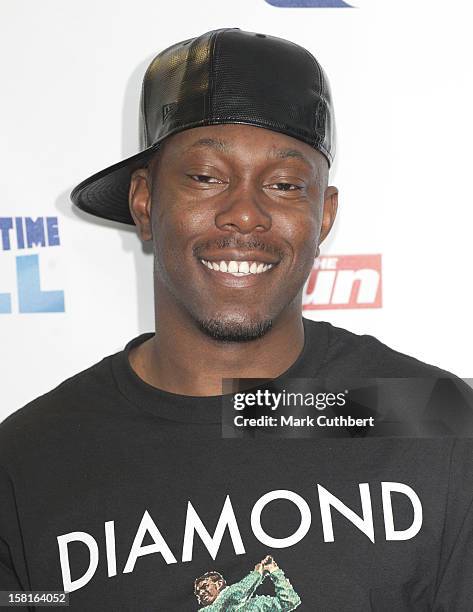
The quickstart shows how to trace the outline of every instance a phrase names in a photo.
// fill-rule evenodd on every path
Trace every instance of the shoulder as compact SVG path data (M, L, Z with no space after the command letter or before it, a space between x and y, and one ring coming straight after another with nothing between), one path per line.
M432 364L424 362L412 356L391 348L374 336L367 334L357 334L346 329L324 322L328 327L329 340L326 361L326 365L335 365L340 368L346 369L350 374L363 376L408 378L413 377L440 377L457 378L454 374Z
M369 389L377 389L371 398L367 395L364 401L374 402L373 405L384 414L388 414L394 422L414 424L425 436L439 435L472 436L473 428L473 390L465 380L446 370L389 347L374 336L367 334L357 334L323 321L328 337L326 355L320 374L326 385L336 387L342 382L349 388L360 389L365 386Z
M59 427L64 431L69 427L76 427L93 402L93 398L97 397L106 402L107 395L113 396L115 392L111 367L111 362L114 355L109 355L86 369L61 382L58 386L28 403L11 414L0 423L0 464L11 446L18 450L19 445L39 445L54 431Z

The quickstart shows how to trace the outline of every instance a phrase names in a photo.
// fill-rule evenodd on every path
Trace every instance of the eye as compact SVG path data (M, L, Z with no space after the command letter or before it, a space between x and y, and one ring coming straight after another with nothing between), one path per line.
M282 182L277 182L279 183L275 183L268 185L268 187L272 188L276 186L276 190L283 191L293 191L302 189L303 188L299 186L294 184Z
M219 179L217 179L214 177L207 175L200 174L196 175L188 175L189 177L197 182L206 183L220 183Z

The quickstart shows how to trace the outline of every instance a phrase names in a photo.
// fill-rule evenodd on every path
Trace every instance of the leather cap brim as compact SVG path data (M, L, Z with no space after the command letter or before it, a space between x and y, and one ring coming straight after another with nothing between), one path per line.
M117 163L89 177L76 186L71 193L70 197L73 203L80 209L95 216L127 224L135 225L129 209L129 193L131 174L137 169L145 166L151 159L159 147L159 142L143 151Z

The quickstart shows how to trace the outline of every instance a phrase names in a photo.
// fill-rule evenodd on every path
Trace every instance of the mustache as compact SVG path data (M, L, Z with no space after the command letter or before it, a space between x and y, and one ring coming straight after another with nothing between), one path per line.
M203 252L214 249L228 249L233 248L248 251L256 251L268 253L281 259L285 258L285 252L277 246L267 242L265 242L258 238L254 238L244 241L235 237L226 237L212 240L201 243L193 247L193 255L197 257Z

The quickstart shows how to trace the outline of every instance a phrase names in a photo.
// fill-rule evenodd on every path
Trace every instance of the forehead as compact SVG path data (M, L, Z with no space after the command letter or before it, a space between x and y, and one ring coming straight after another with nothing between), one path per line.
M167 155L196 155L205 151L211 151L216 154L229 157L241 155L262 156L271 161L275 159L291 159L310 166L314 169L324 163L325 159L321 153L307 144L295 138L269 129L243 124L223 124L221 125L205 126L184 130L165 139L165 149Z
M215 582L215 579L211 578L204 578L206 579L199 580L196 585L196 588L201 588L208 585L209 584L211 584Z

